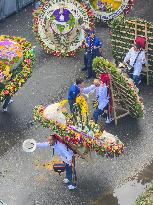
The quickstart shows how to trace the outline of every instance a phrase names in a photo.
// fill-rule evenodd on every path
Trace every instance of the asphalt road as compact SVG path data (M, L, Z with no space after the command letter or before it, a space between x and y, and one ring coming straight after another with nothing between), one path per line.
M8 205L71 205L88 204L103 193L113 191L114 188L118 186L127 178L133 175L153 160L153 102L153 87L144 84L141 89L141 94L144 99L146 113L144 119L136 120L128 117L120 121L117 127L113 124L107 127L108 131L117 135L125 144L127 148L124 156L114 159L97 158L96 160L87 162L80 159L77 162L78 188L76 191L69 191L66 186L62 183L63 175L61 177L45 168L42 163L51 160L52 150L37 150L31 154L24 153L22 150L22 144L25 139L32 138L39 142L46 141L49 134L48 130L31 124L32 116L32 110L36 105L41 104L45 105L56 101L61 98L66 96L67 88L77 76L84 76L81 71L83 64L83 56L81 51L76 58L57 58L47 55L39 46L35 39L31 29L32 16L31 14L32 6L29 7L0 23L0 34L8 34L26 37L30 41L36 46L36 53L37 59L33 69L32 77L28 81L19 91L14 97L14 103L9 106L8 113L6 114L0 112L0 198ZM107 29L98 25L97 31L98 35L104 40L105 56L111 60L109 39L107 35ZM108 205L118 205L116 198L112 203Z

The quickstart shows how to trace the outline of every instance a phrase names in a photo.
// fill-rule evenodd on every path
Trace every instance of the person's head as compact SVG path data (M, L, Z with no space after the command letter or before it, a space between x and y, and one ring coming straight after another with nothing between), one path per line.
M77 78L76 80L76 84L79 88L83 88L84 86L84 80L81 78Z
M101 81L98 79L94 79L93 84L97 87L99 87L101 85Z
M96 31L92 30L90 32L90 37L93 38L95 37L95 32Z
M135 51L139 51L141 49L141 45L136 43L134 45L134 49Z

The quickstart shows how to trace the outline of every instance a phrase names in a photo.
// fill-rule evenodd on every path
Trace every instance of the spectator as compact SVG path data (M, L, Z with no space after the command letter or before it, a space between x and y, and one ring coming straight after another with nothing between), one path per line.
M124 61L123 63L130 66L131 70L130 69L129 75L133 80L136 86L138 87L138 86L140 82L140 76L142 69L142 65L146 63L145 53L143 49L142 49L140 45L135 43L134 45L135 46L131 48L126 55L125 59L124 57Z
M98 56L100 56L100 51L99 49L101 48L102 44L99 38L95 36L95 32L94 31L90 31L90 38L88 38L87 45L87 71L88 75L87 79L91 78L92 76L93 78L92 63L94 58Z

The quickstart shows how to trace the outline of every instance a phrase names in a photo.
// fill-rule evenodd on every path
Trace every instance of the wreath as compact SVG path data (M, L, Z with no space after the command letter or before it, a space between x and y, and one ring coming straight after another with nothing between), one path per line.
M31 43L29 42L24 38L17 37L13 36L1 35L0 38L0 101L4 100L6 95L11 95L11 96L18 91L20 87L24 84L31 75L32 71L32 66L34 61L35 55L34 55Z
M132 8L135 3L136 0L122 0L118 1L110 0L84 0L92 10L94 14L94 16L98 19L105 21L111 20L115 18L121 14L125 14L129 13L129 12Z
M81 47L84 39L84 29L89 29L94 26L93 19L93 15L90 9L87 8L86 5L78 3L77 1L69 0L63 1L57 0L51 1L53 0L48 0L44 1L41 1L41 6L33 12L33 30L42 47L46 52L51 54L54 56L75 56L76 51Z

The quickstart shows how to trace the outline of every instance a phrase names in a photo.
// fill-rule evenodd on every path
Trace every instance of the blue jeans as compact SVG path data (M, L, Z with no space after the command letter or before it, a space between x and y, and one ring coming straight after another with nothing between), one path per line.
M66 163L66 167L65 165L66 169L66 177L70 182L70 184L75 185L77 184L74 182L73 181L73 175L72 177L73 173L72 170L72 166L70 166L70 165ZM74 165L74 176L76 182L76 176L75 163Z
M11 96L9 95L8 94L5 98L4 104L3 105L3 109L6 109L11 99Z
M103 114L104 111L98 108L94 111L93 116L94 122L97 123L98 121L99 116Z
M134 82L135 86L138 87L140 79L140 77L136 75L134 75L131 73L130 72L129 76Z
M138 87L140 79L139 76L135 75L134 74L132 78L134 82L134 83L136 86L137 87Z
M98 121L99 116L103 114L105 114L102 116L107 117L108 116L109 118L108 113L104 113L105 110L108 110L108 105L106 105L103 110L102 110L98 108L94 111L93 116L94 122L97 123Z

